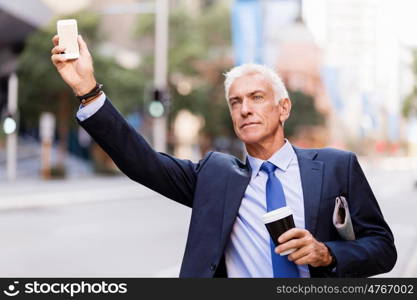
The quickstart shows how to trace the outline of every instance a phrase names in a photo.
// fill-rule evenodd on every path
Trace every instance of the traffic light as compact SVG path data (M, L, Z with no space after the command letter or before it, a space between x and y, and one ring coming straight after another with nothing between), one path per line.
M155 118L158 118L163 116L166 114L169 102L169 98L168 93L169 92L158 89L153 89L151 98L152 97L148 107L148 111L151 116Z
M3 129L6 135L9 135L15 132L17 128L17 124L16 120L13 116L9 114L4 120L3 123Z

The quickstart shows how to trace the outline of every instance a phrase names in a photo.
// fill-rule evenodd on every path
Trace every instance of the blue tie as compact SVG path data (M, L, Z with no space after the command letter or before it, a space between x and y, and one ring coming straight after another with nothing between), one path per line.
M267 212L286 206L286 202L284 193L282 185L279 179L275 176L274 172L277 167L273 164L267 161L261 165L261 170L268 174L268 179L266 185L266 196ZM287 256L281 256L275 253L275 245L271 238L270 240L271 254L274 278L290 278L299 277L299 274L297 266L295 263L288 260Z

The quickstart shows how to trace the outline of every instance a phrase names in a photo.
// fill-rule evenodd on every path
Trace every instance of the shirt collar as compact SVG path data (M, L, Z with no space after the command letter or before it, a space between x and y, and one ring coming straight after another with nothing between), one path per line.
M289 141L285 138L285 144L267 160L272 163L280 169L285 172L288 168L291 162L296 155L294 150L292 146ZM247 157L250 164L252 170L252 174L251 179L253 179L257 176L264 161L264 160L250 156L248 153Z

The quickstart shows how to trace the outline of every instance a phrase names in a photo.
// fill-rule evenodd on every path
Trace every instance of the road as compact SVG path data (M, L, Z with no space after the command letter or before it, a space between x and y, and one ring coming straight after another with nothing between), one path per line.
M417 277L417 219L415 213L417 210L417 159L396 159L394 158L383 161L375 161L369 164L363 163L365 166L364 171L377 199L386 220L393 232L398 254L398 259L394 268L391 272L378 276L381 277Z
M121 176L122 177L80 177L67 180L46 182L36 179L20 179L14 183L0 182L0 234L1 238L0 257L0 277L177 277L184 249L191 210L161 196ZM378 200L385 217L394 232L399 257L395 268L389 273L379 276L400 277L417 277L417 219L414 214L417 209L417 190L413 186L417 176L416 168L406 163L404 169L392 168L392 164L383 164L373 161L364 161L364 170Z
M119 178L88 178L77 180L48 182L34 181L25 181L16 186L19 190L14 190L13 185L0 186L2 206L0 210L0 235L2 239L0 250L0 277L15 277L19 276L32 277L154 277L177 277L185 245L187 228L190 215L190 209L177 204L127 179Z

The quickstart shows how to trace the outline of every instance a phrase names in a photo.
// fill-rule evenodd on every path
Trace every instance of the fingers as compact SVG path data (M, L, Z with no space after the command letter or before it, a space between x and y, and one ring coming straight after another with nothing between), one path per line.
M297 250L292 253L288 255L288 260L292 261L298 265L310 264L314 267L321 266L325 266L330 264L331 260L326 257L330 257L329 256L327 247L323 244L317 241L310 234L305 236L302 238L296 239L289 241L282 245L276 248L276 253L282 253L282 252L292 248L297 248Z
M62 56L61 54L64 53L65 49L64 47L54 46L56 47L52 48L51 53L52 54L51 59L54 65L61 63L66 61L66 59L63 54Z
M55 66L56 65L58 64L66 61L65 57L62 55L61 54L65 52L66 49L64 47L60 47L59 44L59 37L60 36L56 35L52 38L52 41L55 47L51 49L51 55L52 53L51 60Z
M80 34L77 38L78 42L81 56L82 55L90 55L87 45ZM53 54L57 54L63 52L63 48L59 48L59 37L60 36L56 35L52 38L52 41L55 47L52 49L51 53ZM57 51L61 50L60 51L60 52Z
M288 256L288 260L292 261L296 261L305 256L310 254L311 250L312 252L311 246L306 246L308 247L303 247L298 249L289 255Z
M66 48L57 46L53 48L52 48L51 52L52 56L54 54L61 54L65 52Z
M278 241L280 244L284 243L289 240L296 238L301 238L310 233L307 230L298 228L292 228L281 235L278 239Z
M81 35L78 35L78 41L80 53L82 56L85 55L90 55L87 45L83 39Z
M56 35L52 38L52 43L53 41L54 46L58 46L59 42L59 37L60 36Z
M284 243L274 249L277 254L279 254L290 249L294 248L298 249L306 245L306 241L303 239L297 238L299 239L293 239Z
M63 55L59 54L53 54L51 57L51 59L54 65L56 65L60 63L66 62L66 58Z
M307 254L309 255L306 255L294 261L294 263L298 265L302 265L311 264L312 266L316 266L316 265L313 261L311 257L311 254Z

